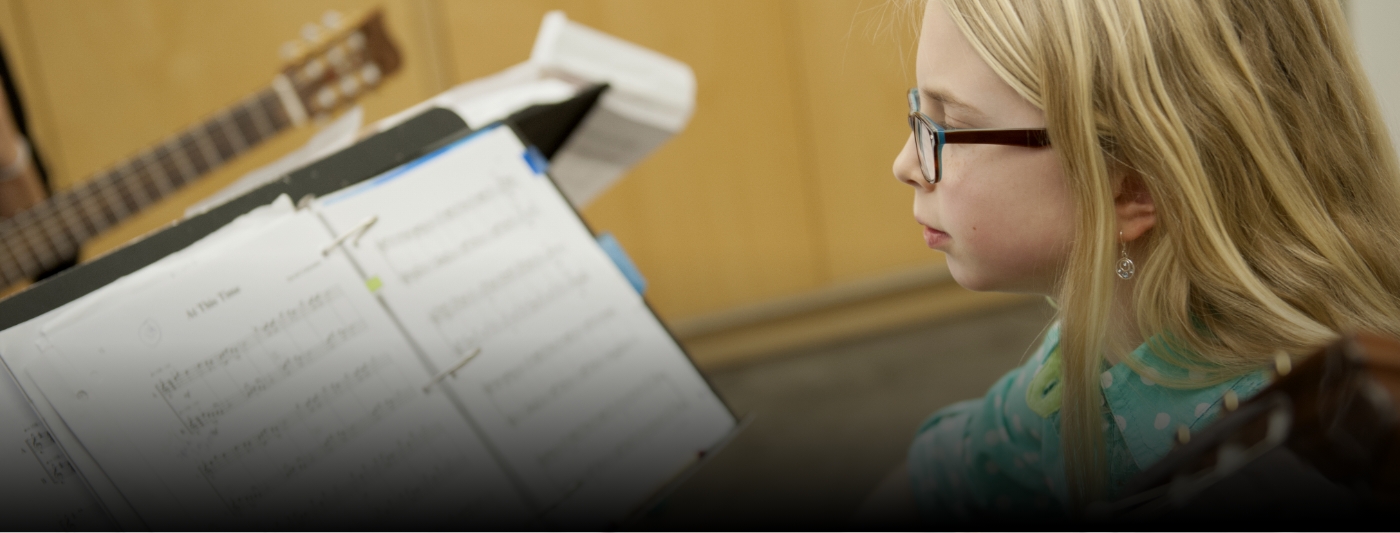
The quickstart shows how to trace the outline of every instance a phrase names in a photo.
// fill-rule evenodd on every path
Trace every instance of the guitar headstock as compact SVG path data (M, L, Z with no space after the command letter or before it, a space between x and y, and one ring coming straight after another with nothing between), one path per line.
M323 18L321 25L309 24L303 28L303 42L293 41L284 46L283 53L291 63L281 71L309 118L326 115L353 102L360 94L376 88L386 77L399 69L401 65L400 53L384 27L382 10L376 9L348 22L334 12L328 12Z

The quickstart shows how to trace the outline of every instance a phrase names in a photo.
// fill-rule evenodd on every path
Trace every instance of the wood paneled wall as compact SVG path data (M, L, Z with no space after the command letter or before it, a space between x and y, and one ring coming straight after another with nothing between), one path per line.
M647 297L662 316L675 324L775 301L801 301L803 295L917 269L937 271L942 258L924 248L911 214L910 192L891 177L890 163L906 138L904 90L914 82L908 14L895 13L885 0L716 0L676 2L647 0L300 0L208 0L6 0L0 7L0 34L30 111L35 143L44 152L56 187L65 188L268 83L280 67L278 47L330 8L350 15L379 4L404 52L405 70L363 101L369 121L381 118L452 86L525 61L544 12L561 8L574 20L684 61L696 71L698 104L690 126L584 212L594 229L615 233L652 284ZM186 206L305 141L309 128L281 137L101 238L99 252L177 219Z

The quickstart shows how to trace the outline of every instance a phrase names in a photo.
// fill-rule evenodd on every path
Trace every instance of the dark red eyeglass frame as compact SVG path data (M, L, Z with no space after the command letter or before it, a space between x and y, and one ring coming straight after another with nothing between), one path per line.
M910 108L908 119L916 141L916 149L925 181L932 185L941 181L941 149L946 144L988 144L1031 147L1043 147L1051 145L1047 129L945 129L920 112L920 102L918 89L909 89L908 96Z

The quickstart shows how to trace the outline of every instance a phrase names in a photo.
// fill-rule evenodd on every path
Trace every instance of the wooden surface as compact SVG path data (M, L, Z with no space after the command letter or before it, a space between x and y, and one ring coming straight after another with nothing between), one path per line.
M913 83L911 35L889 29L907 23L882 0L708 0L704 2L660 2L649 0L384 0L221 1L133 0L4 0L0 5L0 34L30 112L35 143L47 158L55 186L64 189L270 82L281 66L278 48L329 8L350 15L379 3L404 54L404 70L363 101L368 122L386 116L456 84L493 73L527 59L543 13L562 8L571 19L679 59L694 68L698 84L697 109L690 125L583 213L595 230L613 232L651 282L647 298L668 322L703 321L739 309L918 268L939 268L942 257L924 248L911 214L911 192L891 178L890 164L906 138L904 91ZM97 254L178 219L186 206L305 142L313 130L305 128L282 136L110 232L88 247L88 255ZM1001 301L993 296L963 295L959 301ZM909 313L927 312L890 304Z

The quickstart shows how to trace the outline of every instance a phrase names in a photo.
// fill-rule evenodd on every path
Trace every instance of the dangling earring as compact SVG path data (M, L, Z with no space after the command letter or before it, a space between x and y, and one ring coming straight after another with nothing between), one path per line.
M1128 258L1125 241L1122 240L1122 234L1120 231L1120 238L1121 256L1117 264L1117 268L1116 272L1119 277L1124 280L1132 278L1135 272L1135 265L1133 261Z

